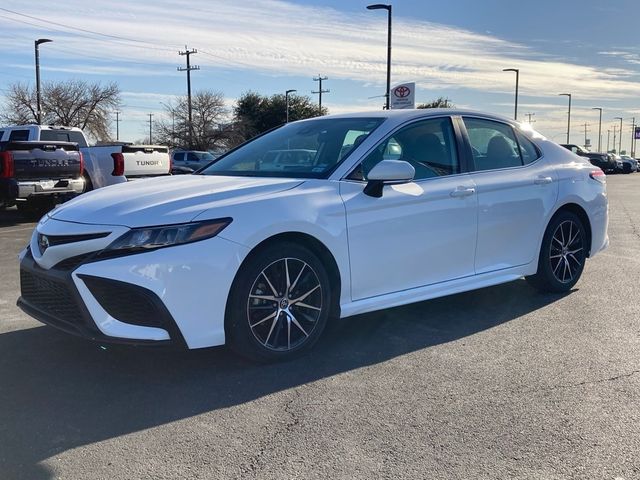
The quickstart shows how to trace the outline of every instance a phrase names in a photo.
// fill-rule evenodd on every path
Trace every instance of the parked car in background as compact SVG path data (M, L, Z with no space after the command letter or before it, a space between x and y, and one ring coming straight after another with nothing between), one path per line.
M628 173L637 172L638 170L638 161L630 156L626 155L621 155L621 160L623 163L623 169L624 173Z
M83 156L76 143L50 141L46 142L7 141L0 143L0 208L16 205L22 212L42 214L54 207L57 201L65 200L83 192L85 185L83 177Z
M615 168L613 173L624 173L624 164L621 157L616 154L612 153L610 154L615 164Z
M471 111L427 109L381 111L319 117L286 124L227 153L196 174L170 178L156 178L95 191L71 200L44 217L33 232L29 246L20 253L21 295L17 305L35 318L64 330L99 341L179 345L197 349L227 343L237 352L258 360L284 360L308 350L318 340L330 318L345 317L525 278L538 290L556 292L569 292L582 275L586 261L608 246L606 177L602 170L533 131L531 127L506 118ZM361 134L367 136L346 155L342 150ZM64 236L65 243L49 242Z
M150 145L134 145L126 143L108 143L90 147L86 138L81 129L73 127L38 125L5 126L0 131L0 141L57 141L77 143L84 159L84 169L85 189L90 190L139 178L166 175L170 174L170 160L167 147Z
M617 167L616 162L609 153L601 153L591 152L578 145L572 144L562 144L560 145L578 155L589 159L592 164L602 169L606 173L614 173Z
M207 165L217 157L211 153L206 151L184 150L176 150L171 153L172 165L172 174L185 174L192 173Z

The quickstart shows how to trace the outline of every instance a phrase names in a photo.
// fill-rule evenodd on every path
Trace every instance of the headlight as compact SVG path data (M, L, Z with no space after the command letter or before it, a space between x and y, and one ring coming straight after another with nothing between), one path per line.
M109 255L148 250L189 243L210 238L215 236L231 223L232 218L224 218L215 220L151 227L135 228L130 230L116 240L104 250L104 254Z

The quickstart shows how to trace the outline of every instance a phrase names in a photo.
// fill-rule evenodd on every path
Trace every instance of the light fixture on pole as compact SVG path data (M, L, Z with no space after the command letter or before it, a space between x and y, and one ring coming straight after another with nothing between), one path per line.
M602 111L603 109L599 107L595 107L591 108L599 111L599 120L598 139L598 152L601 153L601 137L602 117Z
M571 110L572 94L568 93L562 93L558 95L561 96L568 96L569 100L568 109L567 132L566 143L569 144L570 142L570 134L571 114Z
M297 90L293 89L288 89L290 90L286 90L285 94L286 108L286 123L290 122L289 121L289 94L292 93L297 92Z
M37 103L36 108L36 116L37 124L40 125L42 120L41 103L40 76L39 49L40 44L52 42L54 40L43 38L39 39L34 41L35 48L35 62L36 84L36 99Z
M516 76L515 95L515 104L514 119L517 120L518 116L517 117L518 111L518 101L519 79L519 69L511 68L510 68L503 69L503 72L515 72Z
M392 23L392 5L388 4L373 4L365 7L370 10L377 10L382 9L387 10L388 16L388 24L387 59L387 68L386 91L386 98L385 109L389 111L390 105L390 79L391 59L391 55Z

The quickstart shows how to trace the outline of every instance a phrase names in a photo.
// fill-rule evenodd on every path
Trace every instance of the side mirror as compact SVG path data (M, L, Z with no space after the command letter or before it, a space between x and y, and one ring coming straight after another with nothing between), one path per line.
M415 175L415 168L409 163L402 160L383 160L373 167L367 175L368 182L364 189L364 193L369 196L377 198L381 197L384 185L390 185L407 183L412 181Z

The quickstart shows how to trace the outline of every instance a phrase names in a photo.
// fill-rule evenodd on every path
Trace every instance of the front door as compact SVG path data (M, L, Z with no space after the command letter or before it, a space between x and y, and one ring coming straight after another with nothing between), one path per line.
M469 174L462 172L455 133L449 116L414 122L401 128L380 144L368 155L350 177L341 182L340 192L346 209L351 275L352 299L356 300L400 291L463 277L473 275L477 226L477 200L474 183ZM403 185L385 186L382 197L374 198L362 193L368 171L381 159L399 159L412 163L416 171L414 181Z

